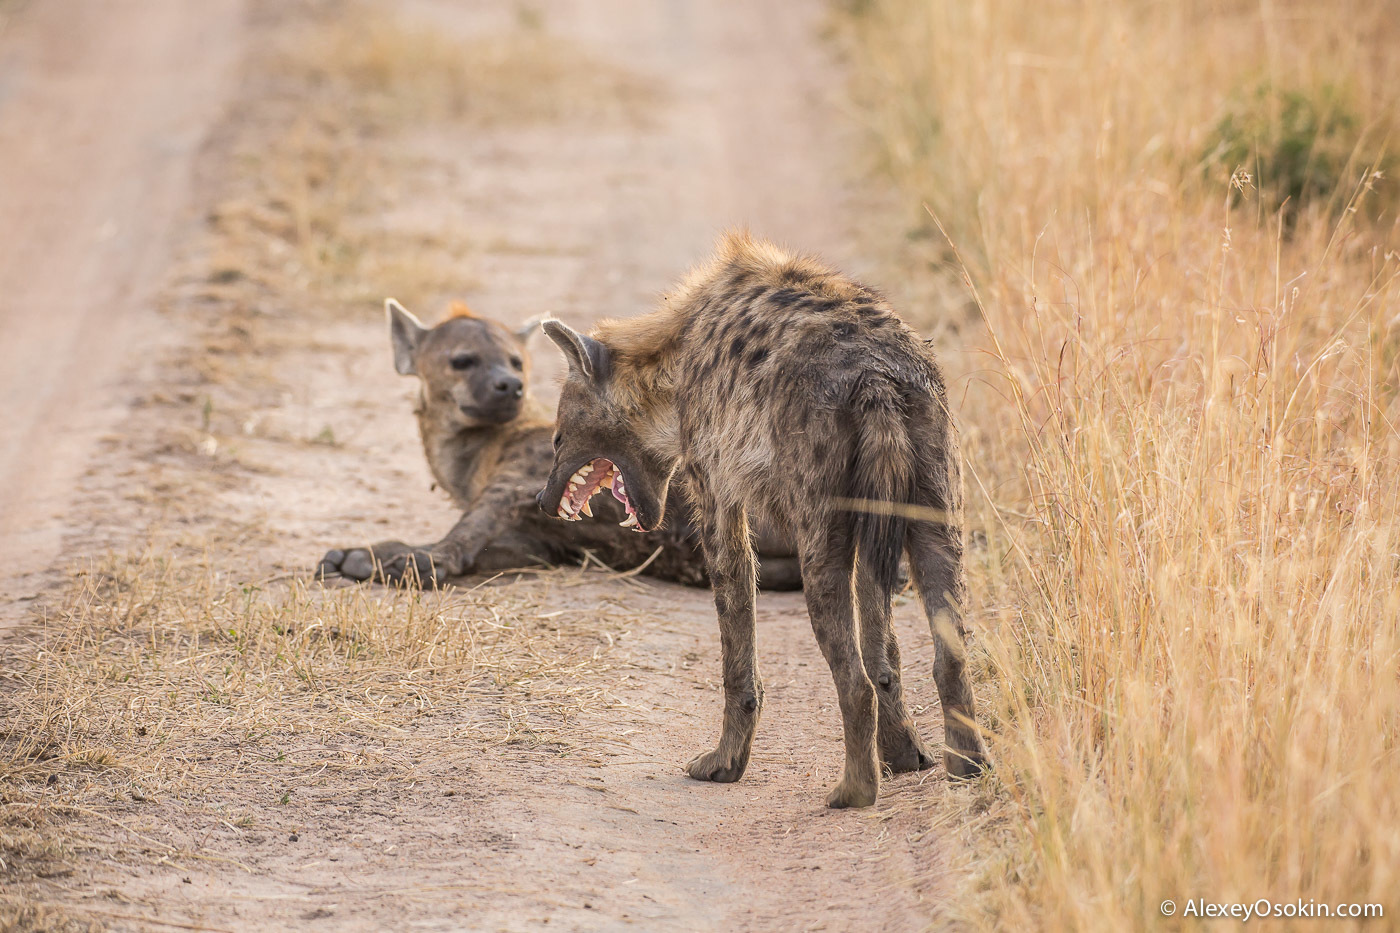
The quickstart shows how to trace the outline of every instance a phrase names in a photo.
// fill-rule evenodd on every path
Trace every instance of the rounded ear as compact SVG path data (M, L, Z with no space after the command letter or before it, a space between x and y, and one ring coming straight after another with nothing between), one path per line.
M590 381L601 381L607 374L609 362L609 352L606 346L594 339L578 332L552 317L546 317L542 324L545 333L563 352L571 370L576 371Z
M389 323L395 370L402 375L417 375L415 357L418 346L427 330L419 320L394 299L390 298L384 303Z
M527 342L530 336L541 327L544 321L550 315L544 313L532 317L528 319L515 331L515 335L522 343Z

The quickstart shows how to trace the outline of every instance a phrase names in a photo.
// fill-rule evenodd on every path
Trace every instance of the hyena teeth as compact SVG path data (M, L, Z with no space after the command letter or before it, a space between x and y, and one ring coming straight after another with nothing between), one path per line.
M849 564L848 515L828 508L815 489L850 488L854 497L952 505L946 524L959 522L961 477L956 434L946 415L946 385L931 349L904 326L884 301L820 263L735 231L723 237L714 259L689 274L683 285L648 314L609 325L599 340L576 333L556 321L546 326L549 335L569 359L569 381L556 418L572 435L604 427L601 413L612 413L632 440L624 453L649 457L647 481L684 465L691 509L703 521L731 497L750 514L787 513L793 524L820 533L805 565ZM926 764L925 751L898 704L891 710L870 705L860 657L840 648L860 641L859 606L849 591L836 601L812 598L819 580L804 572L815 636L829 657L842 710L860 710L842 718L846 764L838 787L826 800L832 808L871 806L877 799L884 756L899 770ZM861 534L862 565L868 549L875 572L862 574L862 585L886 604L896 586L898 556L906 549L914 577L960 581L964 569L960 543L934 534L905 534L902 520L870 513ZM742 578L718 571L711 575L722 632L751 640L754 629L752 542L723 535L705 555L712 572L747 561ZM985 743L977 728L969 671L960 668L939 679L940 693L958 700L945 706L948 777L973 778L987 766ZM742 697L750 716L725 715L718 752L699 757L686 769L692 778L735 780L745 766L755 711L752 698ZM956 604L941 612L936 600L925 605L939 656L959 657L967 649ZM776 353L806 356L804 374L843 385L839 399L802 383L766 381ZM745 339L762 344L753 359L769 359L768 369L736 360L725 366L715 344L757 316L771 329L733 343L736 357ZM794 420L817 414L833 429L821 442L786 437ZM897 755L881 756L876 712L902 719ZM622 526L645 531L619 476L612 491L628 509ZM731 664L724 670L726 710L739 698ZM757 463L775 464L771 483L748 484ZM819 302L825 319L844 321L819 334L809 322ZM879 360L850 381L849 359ZM634 387L621 407L610 397L612 385ZM885 635L891 661L897 646L892 627ZM638 497L662 495L665 489L638 488ZM687 451L704 451L714 456L684 456Z
M593 517L589 500L585 500L581 508L581 513L589 517Z

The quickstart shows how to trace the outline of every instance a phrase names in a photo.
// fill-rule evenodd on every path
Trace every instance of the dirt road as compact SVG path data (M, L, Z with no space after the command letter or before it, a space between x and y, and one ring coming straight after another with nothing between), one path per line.
M198 220L189 215L191 171L200 145L223 109L241 50L241 2L220 0L194 5L173 0L102 2L63 0L0 6L0 326L0 592L12 598L35 587L21 578L52 567L64 537L73 530L74 487L96 451L95 440L116 425L127 405L131 385L159 339L152 305L180 233Z
M841 765L840 722L832 683L811 634L799 593L760 598L759 652L768 698L750 770L739 785L707 785L685 779L680 766L715 740L720 714L718 642L708 593L660 584L548 576L519 582L555 613L614 608L637 620L611 648L623 674L597 685L610 702L575 714L558 743L472 751L473 710L467 704L418 721L405 741L462 742L460 757L416 760L406 776L382 782L318 770L286 792L247 770L211 779L197 795L206 823L183 826L185 800L132 803L116 823L138 849L154 839L201 859L100 861L37 889L119 927L158 929L162 920L218 929L538 929L545 923L581 930L922 929L940 912L940 875L954 854L934 826L969 797L937 771L888 780L878 806L861 812L828 812L822 802ZM859 275L875 264L851 235L864 194L849 182L852 158L837 105L841 75L818 38L823 7L813 0L774 3L608 0L552 4L539 15L549 33L568 37L594 60L634 75L654 93L641 120L512 123L450 130L426 124L398 145L412 156L415 174L390 179L398 205L375 222L404 236L446 224L464 225L476 243L466 295L480 311L516 321L547 309L574 323L639 312L734 223L821 253ZM245 419L235 455L210 436L208 469L235 480L201 487L200 502L177 496L180 528L201 530L224 542L225 560L252 581L305 572L325 548L393 536L429 538L452 520L440 497L431 493L407 410L409 390L389 367L383 327L372 308L354 318L297 317L298 295L272 295L277 337L229 360L230 367L268 366L294 375L295 390L269 396ZM926 738L939 739L928 630L911 605L896 612L906 649L907 687ZM419 0L408 9L435 31L471 41L514 29L517 12ZM143 513L108 482L93 481L84 500L108 507L107 527ZM158 485L199 476L160 464L114 463L111 474ZM138 295L124 267L102 264L84 294ZM38 447L17 447L4 481L47 468ZM84 467L85 444L73 444L50 487L58 492ZM156 434L161 415L143 407L126 414L124 435ZM549 396L560 364L539 346L539 390ZM181 214L169 204L149 226L158 245ZM219 79L206 75L186 83L209 104ZM29 287L62 292L62 262L51 276ZM238 806L257 814L255 831L230 821ZM25 425L44 424L44 409L29 407ZM6 281L28 279L22 266L5 266ZM140 255L158 273L159 245ZM228 525L258 530L240 543ZM84 317L64 324L77 340Z

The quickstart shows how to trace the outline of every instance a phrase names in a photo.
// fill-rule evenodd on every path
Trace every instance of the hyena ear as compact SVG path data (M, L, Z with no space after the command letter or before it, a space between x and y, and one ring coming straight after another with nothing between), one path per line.
M609 354L606 346L590 337L575 331L556 319L547 317L542 323L545 333L563 352L572 370L576 370L588 380L596 382L604 378L608 370Z
M525 343L535 331L539 329L547 317L549 317L548 313L543 313L532 317L528 319L515 331L515 335L521 343Z
M388 317L395 369L400 375L417 375L414 359L417 348L427 330L418 319L394 299L390 298L385 301L386 313Z

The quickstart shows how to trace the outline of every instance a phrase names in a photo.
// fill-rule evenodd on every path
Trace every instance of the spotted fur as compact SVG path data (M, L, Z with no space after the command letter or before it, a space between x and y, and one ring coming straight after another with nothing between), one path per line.
M905 708L890 605L900 554L905 551L937 643L935 675L944 711L947 768L953 776L970 776L986 763L965 663L962 497L958 442L940 371L930 346L901 321L881 294L819 263L739 232L724 236L713 259L690 273L654 312L632 319L603 322L587 337L551 320L545 329L571 363L557 415L559 441L552 475L541 496L542 507L570 513L570 478L580 466L604 458L619 467L641 527L662 528L672 478L682 478L699 529L715 594L724 656L725 714L720 744L687 766L693 778L736 781L746 767L763 697L754 651L755 564L750 532L754 520L771 521L796 543L812 626L837 684L845 732L846 771L827 801L834 807L870 805L877 796L881 759L895 771L932 765Z

